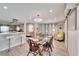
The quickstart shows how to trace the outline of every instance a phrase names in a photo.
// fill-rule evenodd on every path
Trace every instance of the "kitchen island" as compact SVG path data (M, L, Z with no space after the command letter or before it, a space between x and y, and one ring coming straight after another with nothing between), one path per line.
M0 51L8 50L8 51L13 47L24 44L26 42L26 38L24 33L22 32L7 32L5 33L0 33Z

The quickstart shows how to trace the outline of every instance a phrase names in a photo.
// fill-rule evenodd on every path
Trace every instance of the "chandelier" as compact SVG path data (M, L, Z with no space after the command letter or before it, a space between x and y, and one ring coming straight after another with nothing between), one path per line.
M35 22L39 22L43 21L42 17L41 19L39 14L38 13L37 16L34 20Z

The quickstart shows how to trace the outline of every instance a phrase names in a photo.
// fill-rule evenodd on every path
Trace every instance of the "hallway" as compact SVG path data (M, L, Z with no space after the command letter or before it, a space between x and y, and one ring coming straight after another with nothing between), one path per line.
M0 52L0 55L3 56L27 56L28 48L27 50L28 44L26 43L21 46L19 46L10 50L9 52L7 51ZM52 54L52 56L68 56L68 53L66 48L65 47L64 42L61 42L54 40L54 48ZM44 53L44 56L48 56L48 54ZM31 52L30 55L31 56L32 56Z

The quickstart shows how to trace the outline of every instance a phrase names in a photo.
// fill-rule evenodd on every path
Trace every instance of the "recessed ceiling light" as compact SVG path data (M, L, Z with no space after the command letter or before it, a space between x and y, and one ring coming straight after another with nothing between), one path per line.
M8 8L7 6L3 6L3 7L6 11Z
M50 13L54 12L52 11L54 10L49 10Z

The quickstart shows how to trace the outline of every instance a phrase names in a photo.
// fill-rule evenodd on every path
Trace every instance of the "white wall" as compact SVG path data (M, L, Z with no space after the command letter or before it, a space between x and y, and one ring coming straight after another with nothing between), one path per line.
M77 55L79 55L79 5L77 8Z
M76 35L77 31L69 31L68 29L68 39L67 36L67 21L65 24L65 45L68 50L69 54L69 55L73 56L77 55L77 33Z
M68 47L68 43L67 32L67 21L66 19L64 27L65 33L65 45L67 49Z
M76 31L68 31L68 47L69 55L73 56L77 55L77 40Z
M45 28L44 24L39 24L38 27L39 31L42 31L40 32L45 33Z
M76 9L69 15L68 20L68 50L70 55L77 55L77 42L76 31L78 30L75 30L75 23L76 19L75 16L76 10L75 12Z
M79 5L77 6L77 25L76 26L77 26L77 30L75 31L70 30L68 31L68 44L66 40L65 43L66 46L68 45L68 51L69 51L69 55L76 55L79 56ZM72 22L69 23L72 24ZM65 29L66 29L66 26L65 26ZM73 18L72 16L71 18ZM66 25L67 25L67 24Z
M68 40L67 37L67 26L66 26L65 27L66 36L65 37L66 41L65 39L65 44L68 50L70 56L76 56L77 54L77 30L75 30L75 19L76 21L75 16L75 12L74 11L70 14L72 15L69 15L67 20L68 20ZM65 24L65 25L67 25L67 23Z

